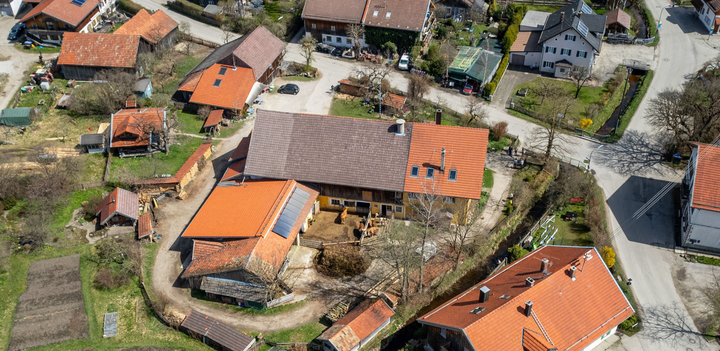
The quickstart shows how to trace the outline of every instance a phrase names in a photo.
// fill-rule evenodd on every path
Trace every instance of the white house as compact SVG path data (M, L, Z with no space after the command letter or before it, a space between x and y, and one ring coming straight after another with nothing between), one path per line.
M720 192L717 187L720 183L720 146L696 143L693 149L688 170L683 181L683 193L681 207L682 214L681 219L681 229L683 246L696 249L720 252Z
M510 64L528 66L544 72L553 73L557 77L567 77L575 67L586 67L590 72L601 49L606 17L594 14L591 8L581 0L568 5L553 13L547 15L542 28L538 23L546 16L536 11L528 11L520 26L520 32L510 51Z

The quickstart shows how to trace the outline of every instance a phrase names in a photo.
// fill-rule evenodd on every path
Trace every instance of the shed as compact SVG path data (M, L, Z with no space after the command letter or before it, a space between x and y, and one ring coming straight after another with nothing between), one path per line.
M387 94L383 94L382 101L382 106L388 113L393 114L401 114L405 103L407 98L403 96L395 94L389 93L385 93Z
M151 81L152 80L148 78L144 78L136 82L134 86L134 93L138 95L140 97L145 99L151 97L153 91L153 87Z
M85 134L80 136L80 145L86 148L89 153L101 153L105 151L105 134Z
M31 123L32 116L33 118L37 112L35 109L28 107L22 108L8 108L3 110L0 114L0 125L13 126L29 126Z
M339 91L342 93L354 96L363 96L364 94L363 90L365 90L365 86L359 83L351 81L347 79L343 79L339 81Z
M217 19L221 12L221 7L217 5L214 5L210 4L212 5L207 5L204 9L202 15L209 18L216 19Z
M631 26L632 21L631 17L628 13L623 10L619 9L614 9L605 13L606 21L607 33L625 33Z
M217 109L212 111L211 111L206 120L203 126L203 130L206 132L214 132L218 130L218 125L221 123L225 109Z
M212 346L219 347L224 350L239 351L247 351L255 342L254 338L243 333L237 331L231 327L211 317L193 310L184 320L181 325L181 328L185 329L189 334L196 337L206 344Z
M140 215L137 225L137 231L138 239L143 239L148 237L155 233L152 227L152 218L150 213L145 213L147 214Z

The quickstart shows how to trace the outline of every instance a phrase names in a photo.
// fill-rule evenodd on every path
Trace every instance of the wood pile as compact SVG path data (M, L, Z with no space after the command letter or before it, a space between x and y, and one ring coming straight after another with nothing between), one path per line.
M325 317L333 323L335 323L336 322L347 314L349 310L349 306L348 304L344 302L340 302L330 309L325 315Z

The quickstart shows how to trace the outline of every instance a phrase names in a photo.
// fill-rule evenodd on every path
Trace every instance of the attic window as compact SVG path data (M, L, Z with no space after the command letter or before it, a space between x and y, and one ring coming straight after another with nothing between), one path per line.
M478 314L482 312L487 308L484 307L477 307L472 310L471 311L470 313L474 314Z
M449 175L448 180L452 181L456 181L457 179L457 170L452 169L452 170L449 171Z
M222 67L219 72L219 75L225 75L225 74L227 70L227 68L226 67Z
M378 16L378 12L376 9L373 13L373 17L377 17Z
M418 177L419 171L419 167L417 166L412 166L411 171L411 177Z
M386 14L385 18L388 19L391 17L391 12L386 12Z
M426 174L426 178L431 179L435 178L434 177L434 169L432 168L427 168Z
M220 79L216 79L213 84L214 87L219 87L221 83L222 80Z

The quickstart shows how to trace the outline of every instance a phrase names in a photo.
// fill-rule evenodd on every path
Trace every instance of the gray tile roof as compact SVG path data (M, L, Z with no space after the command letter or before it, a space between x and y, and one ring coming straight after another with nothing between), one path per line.
M185 319L180 326L185 328L201 336L203 336L219 344L224 348L233 351L244 351L249 349L255 342L254 338L235 330L231 327L209 316L193 310Z
M245 170L245 175L282 179L293 179L299 181L393 191L403 191L405 173L412 131L412 124L405 124L405 136L396 136L396 124L392 122L375 120L258 110Z
M529 10L531 11L527 11L520 24L520 29L523 31L541 31L543 28L547 19L551 14L548 12Z
M567 5L549 16L538 42L542 43L570 29L574 30L582 37L598 52L601 50L602 42L602 38L605 28L606 17L601 15L582 13L582 15L578 16L585 4L582 0L577 2ZM578 29L581 21L587 26L588 30L587 36L582 34Z
M335 22L352 23L359 24L362 20L363 13L366 5L366 0L306 0L303 10L302 19L311 19Z

